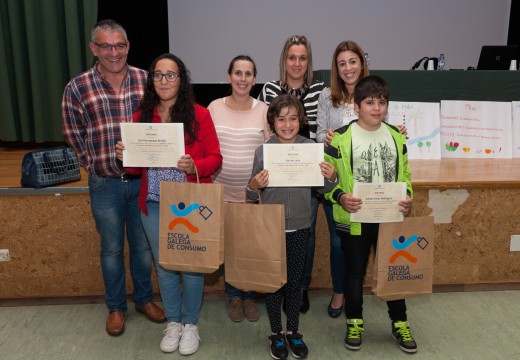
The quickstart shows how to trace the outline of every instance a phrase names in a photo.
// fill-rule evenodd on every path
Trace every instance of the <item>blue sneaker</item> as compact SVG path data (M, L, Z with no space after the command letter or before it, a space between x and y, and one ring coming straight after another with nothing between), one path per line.
M308 355L308 349L302 339L302 335L298 333L293 333L289 334L286 334L286 337L287 343L291 352L294 357L299 359L302 358L306 358Z
M288 355L288 352L285 340L285 338L283 333L277 333L279 334L269 336L269 338L270 354L272 358L277 360L282 359L287 359Z

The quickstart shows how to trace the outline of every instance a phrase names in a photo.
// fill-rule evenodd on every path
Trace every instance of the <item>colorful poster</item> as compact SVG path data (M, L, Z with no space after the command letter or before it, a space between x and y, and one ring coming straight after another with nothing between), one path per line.
M403 102L390 101L388 111L388 123L395 125L405 125L408 133L407 147L409 156L409 159L441 159L440 126L440 110L439 103Z
M460 101L450 101L442 100L441 105L441 153L443 158L512 158L512 110L511 102Z
M512 104L512 158L520 158L520 101L513 101Z

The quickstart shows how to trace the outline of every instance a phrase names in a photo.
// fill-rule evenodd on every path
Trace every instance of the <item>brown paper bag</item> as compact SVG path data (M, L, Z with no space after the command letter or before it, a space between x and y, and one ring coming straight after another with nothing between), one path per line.
M383 223L379 225L378 241L374 269L372 292L381 299L387 301L407 298L432 293L433 273L434 227L434 220L432 216L424 216L420 217L405 217L403 222Z
M284 205L274 204L257 204L225 203L225 241L226 245L225 260L225 280L238 289L271 293L282 287L287 281L286 245L285 238L285 218Z
M166 269L193 272L211 273L218 269L223 262L224 256L223 184L217 184L176 182L162 181L160 185L159 256L159 264Z

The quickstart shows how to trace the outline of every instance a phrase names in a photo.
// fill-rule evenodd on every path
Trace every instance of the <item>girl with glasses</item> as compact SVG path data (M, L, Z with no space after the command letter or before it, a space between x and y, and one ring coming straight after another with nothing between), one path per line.
M141 173L142 177L139 199L139 206L141 210L141 220L151 248L156 267L163 305L167 319L167 327L163 332L164 336L160 344L161 352L173 352L177 350L183 355L189 355L198 351L200 339L197 325L201 307L204 284L204 274L200 273L166 270L159 263L159 204L160 196L159 187L161 181L196 182L196 170L202 183L212 183L211 177L222 166L222 157L216 132L209 111L205 108L195 103L189 73L181 59L172 54L163 54L152 62L144 94L137 111L134 115L134 122L153 123L184 123L185 141L185 153L174 168L158 168L152 167L127 169L128 172ZM119 141L116 147L118 158L122 159L123 144Z

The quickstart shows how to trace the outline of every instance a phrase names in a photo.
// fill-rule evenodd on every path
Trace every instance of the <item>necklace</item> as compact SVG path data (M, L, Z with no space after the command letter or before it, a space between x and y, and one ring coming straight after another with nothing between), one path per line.
M355 110L354 107L354 105L350 103L345 103L344 106L345 114L345 118L349 119L353 119L357 117L358 115Z
M232 96L228 96L225 100L226 105L228 105L232 110L241 111L245 111L251 109L253 104L253 98L249 96L246 102L241 103L237 103L233 97Z
M299 88L292 88L287 84L285 84L282 88L285 92L286 93L294 96L300 99L307 93L308 87L306 83L305 83Z

